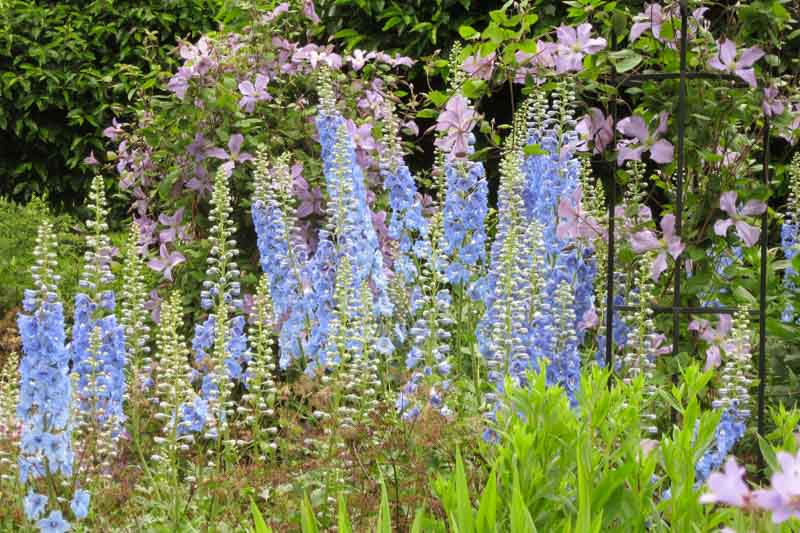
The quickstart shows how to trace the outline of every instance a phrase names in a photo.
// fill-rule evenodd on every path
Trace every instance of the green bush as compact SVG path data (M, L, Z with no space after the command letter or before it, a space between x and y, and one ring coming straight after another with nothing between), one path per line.
M39 225L43 218L49 215L46 203L37 197L25 206L0 198L0 266L0 316L5 314L8 310L20 305L24 290L32 285L31 273L30 269L34 262L33 249ZM66 214L53 218L58 238L59 271L62 277L59 289L63 300L68 303L73 302L81 266L81 256L84 244L82 239L74 230L76 220Z
M173 53L177 40L185 38L196 39L203 32L212 28L221 0L154 0L114 1L110 0L42 2L7 0L0 22L0 194L22 202L46 191L53 204L69 208L81 204L89 183L84 158L93 150L102 160L103 147L102 130L109 125L113 116L121 116L129 101L142 97L159 85L165 72L173 71L179 58Z

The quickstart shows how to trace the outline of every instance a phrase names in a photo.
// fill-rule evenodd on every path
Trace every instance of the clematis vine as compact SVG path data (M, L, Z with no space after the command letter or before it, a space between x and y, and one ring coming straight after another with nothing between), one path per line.
M474 79L487 80L491 79L494 70L496 58L496 52L492 52L485 56L477 54L467 57L462 65L462 69Z
M165 279L169 281L173 281L172 273L172 269L179 264L185 262L185 256L177 251L169 251L165 243L160 244L160 250L159 257L151 259L148 263L148 266L154 271L162 273Z
M594 107L589 109L588 113L579 121L575 128L581 140L576 146L576 150L585 151L589 150L588 143L592 142L594 146L593 153L598 154L602 153L605 149L613 140L613 116L605 116L602 110Z
M583 69L583 58L587 55L592 55L606 48L608 42L603 38L589 38L593 27L587 22L576 27L561 26L556 30L558 39L555 60L556 73L578 72Z
M737 194L735 191L729 191L722 194L720 198L720 208L729 215L730 218L719 220L714 224L714 230L717 235L724 237L731 226L734 226L738 235L747 246L752 246L757 243L760 235L760 229L746 222L744 217L760 215L766 211L767 206L764 202L757 200L749 200L738 210L736 206Z
M710 475L707 482L710 492L701 495L700 500L701 503L723 503L731 506L743 508L750 507L753 502L753 494L743 479L745 468L739 466L734 457L729 457L725 464L723 473L715 472Z
M768 87L763 90L764 94L762 102L762 109L767 116L772 117L782 114L785 108L784 102L779 93L778 89L774 87Z
M653 280L657 281L662 273L667 269L667 255L672 256L676 260L683 251L685 247L680 238L675 233L675 215L669 214L662 218L660 225L664 236L660 240L653 231L645 230L633 234L630 239L631 245L635 253L642 253L653 250L659 252L654 261L651 268L651 275Z
M243 134L232 134L228 142L228 153L223 149L218 147L212 148L207 151L207 155L221 160L226 161L221 166L226 176L230 176L237 163L241 163L246 161L250 161L254 158L250 153L240 151L244 140Z
M248 80L239 83L238 88L242 96L239 102L239 107L243 109L247 112L252 112L257 102L262 101L269 101L273 97L265 90L269 82L269 77L262 74L256 74L255 83Z
M700 338L709 344L706 353L706 358L705 371L719 367L721 363L721 350L731 351L734 347L728 339L732 326L732 316L727 314L722 314L719 318L719 322L717 328L712 327L709 321L704 319L697 319L692 321L688 327L689 331L694 331L698 332Z
M674 152L674 146L668 140L659 138L667 131L668 112L662 112L659 116L659 124L655 131L651 134L643 118L637 115L622 119L617 125L617 129L629 139L620 141L618 155L618 165L627 160L633 160L640 161L643 153L649 150L651 159L660 164L667 164L673 160Z
M592 240L605 235L599 224L584 211L581 205L581 188L577 187L573 193L568 196L561 196L559 203L557 213L560 220L556 229L556 234L558 238L562 240L571 239L583 239Z
M782 523L793 517L800 518L800 451L794 456L786 452L777 452L777 459L781 468L772 475L770 489L755 491L752 496L758 506L771 511L773 523L778 524Z
M754 89L757 85L754 69L752 67L765 53L758 47L753 47L742 50L741 54L737 54L737 49L734 42L727 38L718 43L718 53L708 63L709 67L719 71L722 71L734 74L746 82Z
M435 145L447 154L451 154L455 157L462 157L467 154L472 130L476 124L477 114L471 106L469 100L459 93L449 99L444 110L437 119L436 130L445 134L435 141Z

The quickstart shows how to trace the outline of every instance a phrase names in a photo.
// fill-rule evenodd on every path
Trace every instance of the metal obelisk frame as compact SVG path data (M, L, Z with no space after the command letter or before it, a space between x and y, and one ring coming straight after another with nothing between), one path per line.
M749 87L733 75L704 72L687 72L688 20L687 0L680 0L679 6L681 23L680 42L680 70L676 73L661 73L630 75L620 78L612 77L611 83L618 87L630 83L649 81L679 80L677 124L677 161L674 210L675 220L675 234L681 238L683 226L683 193L686 168L685 152L686 124L688 81L694 79L708 79L730 81L741 87ZM766 337L767 226L767 215L766 210L761 216L760 249L760 280L759 309L750 313L759 319L758 360L757 427L759 434L763 434L765 425ZM624 311L639 310L636 306L614 304L615 243L614 238L615 230L616 176L617 164L615 159L612 163L612 174L607 192L608 200L608 246L606 298L606 344L605 349L606 365L610 368L613 363L613 339L614 311ZM698 314L733 314L739 309L731 307L690 307L681 305L681 276L683 268L683 254L676 259L673 281L673 302L671 306L656 306L652 308L655 314L672 314L672 354L677 356L681 332L681 315ZM763 183L769 187L769 118L764 116ZM616 126L617 120L617 95L609 103L609 111ZM615 129L612 147L616 148L617 138ZM616 43L616 36L612 34L612 49Z

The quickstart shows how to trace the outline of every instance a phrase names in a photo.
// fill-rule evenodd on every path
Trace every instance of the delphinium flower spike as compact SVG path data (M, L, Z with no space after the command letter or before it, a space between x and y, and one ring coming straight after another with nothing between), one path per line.
M538 272L541 256L540 229L536 221L526 222L522 192L524 181L521 165L524 157L522 149L525 140L528 109L525 103L517 114L512 132L507 140L506 151L500 165L501 180L498 195L498 217L495 239L491 248L489 269L478 290L487 309L478 326L476 334L481 352L487 363L489 380L495 388L486 395L487 417L490 421L496 421L496 410L500 402L499 395L503 393L506 376L510 375L518 385L525 385L525 371L531 367L528 353L529 333L528 327L533 315L533 308L539 303L535 298L540 285ZM491 428L487 436L492 437Z
M789 179L789 195L787 203L787 213L781 227L781 246L785 259L791 262L797 254L798 248L798 231L800 231L800 153L796 153L791 163L787 168L787 172ZM794 278L798 274L790 264L784 272L783 285L786 294L792 299L796 295L798 287ZM782 321L787 322L793 322L796 318L796 313L792 302L787 302L782 313Z
M150 328L146 321L148 313L146 308L147 292L144 280L145 264L141 254L142 246L139 224L132 222L130 233L123 254L122 277L122 287L120 295L120 326L124 329L129 364L131 369L131 384L134 391L143 391L151 385L150 375L152 362L150 355L149 336Z
M80 290L75 297L75 315L72 341L70 346L73 363L73 372L78 376L76 393L79 405L83 411L96 410L99 416L98 425L92 420L88 426L108 431L115 440L119 437L125 418L123 404L126 393L126 382L125 369L127 361L125 332L113 313L116 305L114 292L111 287L114 277L111 270L111 262L113 251L108 234L107 216L109 212L105 195L105 185L101 176L95 176L89 193L91 218L86 221L88 250L85 254L85 261L79 284ZM96 354L91 352L90 336L98 327L99 341ZM98 387L90 387L90 381L99 371L103 376ZM95 458L97 463L106 463L108 459Z
M657 357L670 351L671 347L662 347L664 336L656 333L653 318L652 304L654 285L650 277L651 264L655 260L653 252L649 252L640 257L635 280L635 293L637 301L637 309L630 318L631 327L626 345L626 352L623 360L625 375L623 379L623 383L630 384L640 376L644 379L643 399L644 403L640 408L643 431L651 435L655 435L657 431L655 424L656 418L654 403L657 391L653 381Z
M269 281L270 296L276 317L286 317L279 326L280 365L284 368L293 360L305 355L307 347L304 343L310 334L310 311L309 306L318 287L310 284L307 278L307 250L301 239L297 240L293 216L290 212L292 206L287 194L292 186L287 157L279 157L271 169L266 150L263 146L256 151L255 178L256 192L252 208L252 213L262 269ZM322 243L318 248L318 255L323 256L329 242L324 235L319 238Z
M388 191L391 216L388 228L388 236L398 243L397 254L394 258L394 270L409 284L413 284L418 272L416 263L427 259L426 239L428 232L428 223L422 213L422 207L413 176L404 161L399 136L399 124L392 105L388 105L384 138L384 147L381 153L381 171L384 181L383 186Z
M715 433L715 440L695 467L697 484L702 484L713 470L717 470L731 451L736 442L743 436L746 429L746 421L750 415L750 391L752 370L751 365L751 328L748 308L740 308L734 316L730 343L720 373L720 387L718 391L719 397L711 403L713 407L723 412Z
M184 337L181 332L183 325L183 307L181 293L175 289L163 303L160 322L156 339L155 358L158 364L153 377L155 385L151 393L151 399L156 408L155 418L162 424L158 435L154 436L155 449L149 459L154 464L153 471L164 478L170 489L170 494L163 496L176 503L185 496L181 491L183 485L181 481L181 456L187 453L195 439L194 434L202 425L202 421L198 421L194 410L198 403L198 397L191 384L192 369L189 363L189 351ZM180 506L172 504L170 508L176 509Z
M451 332L449 330L455 322L451 314L451 296L444 273L444 267L446 260L442 251L442 212L438 210L434 212L429 235L431 249L430 260L420 268L419 287L412 295L411 307L416 319L408 332L411 342L411 347L406 359L406 369L411 371L411 376L396 399L396 409L404 420L409 421L416 419L426 405L418 403L420 396L427 395L427 405L445 417L450 416L453 411L444 401L444 395L450 387L451 362L449 357Z
M254 316L249 328L249 337L252 344L253 356L248 366L249 386L247 393L242 398L247 404L246 418L243 419L244 424L251 428L255 450L261 460L266 461L266 453L274 451L277 447L276 437L279 429L275 424L275 405L277 397L277 390L274 375L276 368L273 351L275 328L275 317L267 275L261 275L254 299ZM264 419L271 421L268 427L262 428Z
M54 272L57 267L56 242L52 224L45 220L39 228L36 246L34 250L35 263L32 268L34 288L26 291L23 302L24 313L19 313L18 322L23 349L23 356L20 366L19 404L17 408L17 416L23 424L18 465L20 482L29 487L25 502L25 514L29 520L36 521L46 513L49 504L52 510L47 520L58 517L65 524L60 506L65 487L70 489L68 481L73 475L73 464L71 407L72 387L69 376L69 353L65 345L65 328L62 303L58 300L57 287L60 277ZM81 490L76 494L82 499L89 494ZM48 486L48 496L38 492ZM74 514L76 518L84 518L83 512Z
M0 441L7 445L15 447L19 445L20 425L16 415L16 411L19 400L19 356L17 352L11 352L0 369ZM0 446L0 486L3 486L4 482L11 482L16 475L16 466L12 450Z
M213 225L209 238L211 246L207 259L208 266L201 294L201 306L210 313L205 322L197 326L192 344L195 354L195 362L201 370L201 398L207 405L207 424L205 436L210 439L217 439L221 433L227 431L234 406L230 398L230 393L237 382L246 383L245 367L250 357L246 336L244 332L245 319L241 311L243 304L240 294L240 272L236 259L239 253L234 235L235 226L231 218L233 209L227 174L219 169L216 174L209 218Z

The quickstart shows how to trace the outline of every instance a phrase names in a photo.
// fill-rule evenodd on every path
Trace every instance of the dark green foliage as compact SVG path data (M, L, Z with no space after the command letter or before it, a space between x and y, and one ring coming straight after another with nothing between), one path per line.
M34 262L33 250L39 225L45 217L50 216L46 205L41 199L35 198L25 206L0 198L0 275L0 316L20 303L25 289L32 287L31 268ZM67 215L53 217L58 243L59 273L62 277L59 289L62 301L71 304L76 290L81 266L81 254L84 246L83 239L74 232L75 219Z
M0 19L0 177L0 194L22 201L47 190L51 203L70 208L82 203L91 175L83 161L93 149L101 161L104 153L102 132L114 116L124 117L131 108L130 102L163 85L163 78L176 68L177 56L174 52L176 41L184 38L197 39L201 33L215 27L214 17L222 0L149 0L115 1L110 0L42 2L9 0Z

